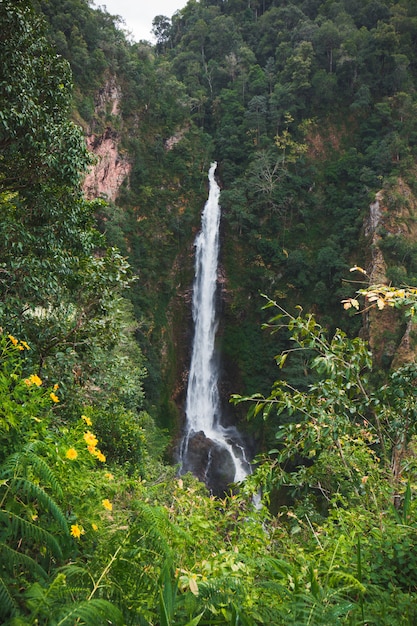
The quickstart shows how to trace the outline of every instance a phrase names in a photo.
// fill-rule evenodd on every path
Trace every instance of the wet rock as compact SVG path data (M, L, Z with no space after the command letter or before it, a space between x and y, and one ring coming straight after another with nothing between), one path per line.
M225 447L209 438L202 431L189 436L188 445L184 456L182 472L191 472L201 481L205 483L207 487L213 495L222 495L227 491L235 476L235 465L231 455Z

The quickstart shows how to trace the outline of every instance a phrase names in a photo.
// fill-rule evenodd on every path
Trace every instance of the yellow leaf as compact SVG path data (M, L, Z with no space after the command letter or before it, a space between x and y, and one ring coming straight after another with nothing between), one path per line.
M367 275L367 271L362 268L363 267L357 266L356 265L351 268L350 267L350 272L357 271L358 271L364 274L365 275Z
M199 594L197 581L193 578L190 577L189 580L189 585L190 591L194 594L192 595L198 596L198 594Z
M384 309L385 305L385 301L382 298L378 298L377 301L377 306L379 310L380 310Z

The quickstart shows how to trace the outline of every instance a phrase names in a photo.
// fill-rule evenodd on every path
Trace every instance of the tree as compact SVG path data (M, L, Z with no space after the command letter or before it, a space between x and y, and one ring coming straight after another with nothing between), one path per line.
M164 53L169 42L170 38L171 22L169 18L163 15L157 15L152 22L152 32L156 39L157 49Z
M1 114L0 119L0 138L3 154L0 164L0 227L1 237L0 314L2 325L12 332L31 341L40 363L60 351L85 349L87 341L99 336L103 340L112 340L118 323L116 313L118 297L129 284L128 265L116 250L105 250L104 240L94 227L94 214L98 204L84 200L81 188L83 175L90 162L81 129L69 120L71 101L71 76L68 64L55 54L46 39L43 23L26 0L20 0L16 3L6 0L0 7L2 21L5 25L1 40L2 75L0 85Z
M389 374L383 385L374 382L371 353L366 343L358 338L350 339L339 328L329 340L324 330L317 322L312 314L292 316L277 303L268 299L267 308L277 308L278 312L267 325L274 332L284 330L289 331L292 345L275 358L281 370L296 354L305 353L309 362L305 369L315 380L304 390L297 389L284 379L276 380L268 397L257 394L248 398L234 396L234 401L250 401L253 405L250 411L252 416L262 415L264 419L281 419L276 432L278 448L273 451L277 459L275 480L280 484L291 484L298 490L311 489L322 493L328 501L338 492L353 500L359 497L361 479L370 472L382 472L391 486L391 498L396 496L403 470L401 462L413 437L417 432L417 364L409 363ZM356 300L348 299L346 302L356 307ZM334 471L329 472L329 459L333 465Z

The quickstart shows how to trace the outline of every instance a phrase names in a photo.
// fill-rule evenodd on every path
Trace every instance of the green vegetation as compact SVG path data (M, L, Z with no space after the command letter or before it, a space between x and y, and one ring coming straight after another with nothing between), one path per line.
M412 349L417 290L376 285L360 289L340 284L363 242L360 231L368 204L383 190L385 219L378 227L378 250L385 253L391 275L414 284L417 265L413 238L417 13L413 2L304 2L191 1L171 19L156 17L157 46L129 43L113 17L81 0L0 1L0 235L0 622L6 626L97 624L180 626L243 625L415 625L417 618L416 598L417 368L414 356L383 371L365 341L354 335L360 324L359 309L403 312ZM180 478L166 457L178 408L172 398L184 370L186 314L182 303L192 278L191 245L206 192L206 170L214 154L223 180L225 297L221 344L230 373L237 415L245 416L260 453L252 476L217 500L189 474ZM80 125L99 134L107 127L117 132L132 163L131 176L115 204L86 200L81 188L90 161ZM120 116L93 106L97 90L114 78L123 93ZM259 290L270 294L266 307L274 317L260 329Z

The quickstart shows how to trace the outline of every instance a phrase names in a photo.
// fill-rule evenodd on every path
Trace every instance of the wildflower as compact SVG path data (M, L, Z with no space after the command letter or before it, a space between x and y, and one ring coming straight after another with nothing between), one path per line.
M114 479L114 475L109 472L107 472L106 471L105 476L108 480L112 480Z
M9 334L8 337L13 345L17 347L18 341L13 335Z
M54 392L51 392L49 395L53 402L57 403L59 402L59 398L57 396Z
M85 533L84 529L80 526L77 524L72 524L71 527L70 533L73 537L78 539L81 535Z
M106 457L100 450L96 449L95 455L97 459L101 462L105 462L106 461Z
M92 426L92 421L88 416L82 415L81 414L81 419L83 419L87 426Z
M112 511L113 506L111 502L107 499L103 499L102 502L103 507L107 510L110 511Z
M40 386L42 385L42 381L39 376L35 375L37 374L33 374L28 378L24 380L24 381L26 385L30 386L34 384L39 387Z
M70 460L74 460L76 459L78 455L77 451L73 448L69 448L67 451L65 456Z
M95 435L89 431L88 430L85 434L84 432L84 439L88 446L94 448L95 448L98 442L98 441ZM89 450L91 454L91 450L89 448Z
M25 349L30 350L30 346L28 345L26 341L21 341L21 344Z
M59 388L59 384L57 383L55 383L53 387L54 392L55 391Z
M96 523L92 523L92 529L95 531L99 530L98 529L98 527Z
M19 350L22 351L24 350L24 346L20 344L17 346L18 351Z

